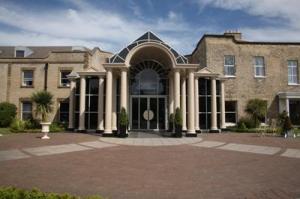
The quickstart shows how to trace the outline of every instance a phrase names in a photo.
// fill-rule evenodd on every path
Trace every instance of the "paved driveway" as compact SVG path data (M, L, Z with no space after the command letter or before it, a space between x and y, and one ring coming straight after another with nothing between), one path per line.
M0 185L6 186L11 185L24 188L37 187L45 191L62 192L68 192L81 195L100 194L109 198L295 198L300 197L300 159L297 155L300 148L300 139L291 139L285 140L281 138L257 137L253 134L203 134L197 142L173 145L151 146L142 146L114 143L110 140L103 140L98 136L93 135L60 133L52 135L52 139L48 141L37 139L35 134L23 134L11 136L4 136L0 138L0 156L4 157L3 152L8 151L27 156L20 159L0 161Z

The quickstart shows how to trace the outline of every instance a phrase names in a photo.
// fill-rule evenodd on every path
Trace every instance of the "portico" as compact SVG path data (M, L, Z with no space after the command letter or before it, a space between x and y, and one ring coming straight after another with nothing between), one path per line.
M168 122L170 114L174 113L176 108L180 108L182 112L183 122L183 130L186 131L186 136L197 136L196 131L209 130L213 132L218 132L225 127L225 110L224 87L223 79L217 74L207 70L198 64L189 64L187 58L181 55L166 44L151 32L147 32L142 36L115 55L108 59L108 63L103 64L106 72L93 71L90 69L68 76L71 81L70 96L69 128L84 131L93 127L102 132L106 136L112 136L114 131L118 130L118 113L121 108L125 108L129 116L129 130L150 131L164 131L169 129ZM211 88L205 90L205 95L199 94L203 89L202 81L209 82ZM205 110L203 113L202 106L203 96L205 96ZM201 125L205 114L205 124L210 120L210 125ZM97 121L95 125L90 123ZM210 108L206 107L210 104Z

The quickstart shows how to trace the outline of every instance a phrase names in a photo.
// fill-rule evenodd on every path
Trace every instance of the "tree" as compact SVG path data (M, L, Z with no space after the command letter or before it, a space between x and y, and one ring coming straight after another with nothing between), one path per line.
M47 122L48 116L48 114L52 112L53 108L52 106L53 104L53 96L50 92L46 91L38 91L34 93L33 93L31 97L31 99L36 105L36 113L37 115L41 115L41 118L42 122Z
M252 99L248 101L245 111L249 114L254 121L255 122L255 126L258 127L260 123L261 120L265 117L267 110L267 102L263 100L259 99Z
M175 117L174 121L175 125L175 137L182 137L182 122L183 124L182 116L182 112L180 108L176 108L175 113Z

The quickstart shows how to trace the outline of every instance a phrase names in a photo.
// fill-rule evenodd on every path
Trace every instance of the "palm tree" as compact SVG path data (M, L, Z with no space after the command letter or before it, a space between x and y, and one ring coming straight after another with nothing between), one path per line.
M34 93L33 93L31 97L31 99L36 105L36 113L37 115L41 115L41 118L42 122L47 122L48 117L47 117L49 113L51 113L53 109L52 104L53 106L53 96L50 92L46 91L38 91Z
M41 115L41 119L42 131L44 134L45 135L41 138L44 139L51 139L48 137L49 127L51 123L47 121L48 117L48 114L52 112L53 108L52 106L53 104L53 96L50 92L46 91L38 91L34 93L33 93L31 97L31 99L36 105L36 113L37 115Z

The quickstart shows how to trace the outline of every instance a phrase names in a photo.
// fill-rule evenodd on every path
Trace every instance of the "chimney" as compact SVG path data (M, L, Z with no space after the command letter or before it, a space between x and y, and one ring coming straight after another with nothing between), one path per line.
M227 36L232 36L236 39L234 40L242 40L242 33L237 30L228 30L230 31L225 31L224 35Z

